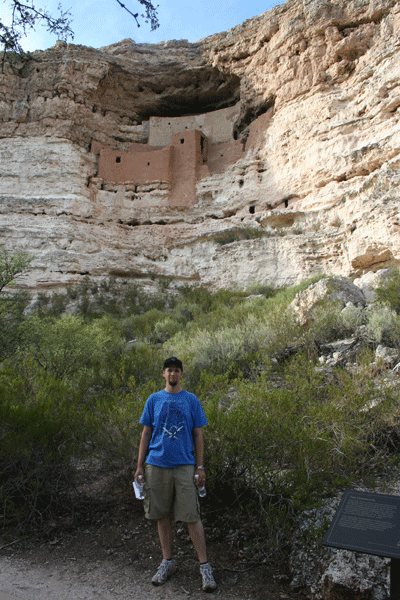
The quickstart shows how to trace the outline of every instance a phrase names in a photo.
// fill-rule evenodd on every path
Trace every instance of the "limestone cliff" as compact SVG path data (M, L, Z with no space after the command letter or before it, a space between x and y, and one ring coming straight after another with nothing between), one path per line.
M58 42L51 50L35 52L31 61L8 63L0 79L0 244L10 249L24 249L35 256L31 273L18 279L20 287L50 288L78 281L83 276L173 277L181 281L196 281L214 287L265 282L278 286L290 284L320 272L350 276L400 263L400 222L398 210L400 195L400 0L288 0L285 4L228 31L191 44L182 40L147 46L128 40L98 50Z

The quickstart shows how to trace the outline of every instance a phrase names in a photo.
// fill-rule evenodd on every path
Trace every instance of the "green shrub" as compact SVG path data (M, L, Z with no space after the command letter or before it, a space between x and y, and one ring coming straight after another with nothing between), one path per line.
M398 314L400 314L400 270L395 268L392 272L387 275L379 287L375 290L378 301L382 303L386 303Z
M110 397L111 401L114 395L119 393L123 390L130 394L137 385L141 386L146 385L156 380L160 382L160 376L165 356L164 352L157 346L151 346L144 342L138 341L128 345L122 352L110 353L106 361L102 362L98 378L98 382L104 390L104 393Z
M141 391L136 387L128 393L121 394L113 393L110 398L102 397L96 399L92 411L85 413L87 435L93 447L92 455L101 461L103 471L117 475L130 485L137 461L138 446L142 427L139 422L148 395L157 390L152 386L144 386Z
M16 276L24 271L28 268L34 257L27 254L21 251L15 252L9 252L4 247L0 247L0 294L5 287L13 284Z
M356 379L341 369L336 369L329 379L306 354L300 354L280 367L275 375L271 367L255 383L243 381L229 382L224 375L212 376L203 373L201 396L210 425L206 429L206 463L212 472L208 485L217 506L251 512L257 515L260 528L265 527L274 537L282 526L282 521L318 504L322 497L328 497L338 489L355 481L372 482L377 472L387 463L389 454L393 454L393 440L399 439L398 402L394 390L388 388L378 389L371 384L370 373L361 371ZM275 509L270 512L271 502ZM278 373L280 381L276 384Z
M313 309L312 316L309 320L303 331L303 339L305 344L311 347L322 344L331 342L345 335L346 331L343 320L340 302L335 301L325 298L318 303Z
M124 319L123 322L123 333L127 340L145 341L152 342L155 338L155 329L158 324L159 323L164 321L166 317L164 312L158 309L154 308L142 314L137 315L133 315Z
M95 379L84 377L71 377L67 371L60 378L58 368L42 369L33 356L26 353L23 360L3 366L0 372L0 515L5 526L40 527L41 522L56 510L72 510L81 497L76 493L75 486L83 464L86 470L86 481L90 480L94 460L109 476L110 484L116 476L128 482L132 475L140 434L139 418L148 395L160 387L160 361L153 349L147 347L122 353L111 352L99 370L99 374ZM157 379L151 379L157 371Z
M136 458L141 427L137 424L147 396L165 385L160 373L166 355L178 355L184 361L184 386L200 396L210 423L206 430L206 463L209 468L208 486L208 515L230 514L256 521L267 542L283 544L289 537L292 516L353 481L363 481L392 467L400 452L397 390L370 369L375 353L366 351L354 368L355 376L340 369L323 370L317 360L319 344L345 336L363 323L372 347L379 340L399 346L399 318L389 305L377 303L368 310L339 307L326 301L319 304L310 322L301 327L288 309L296 293L313 281L280 291L254 285L250 290L221 290L216 293L197 287L185 287L168 295L167 281L153 297L128 281L121 285L109 281L95 290L89 281L77 291L77 304L86 301L85 315L49 316L51 300L37 315L23 317L23 308L15 313L18 352L8 354L0 366L0 429L0 497L3 519L28 522L44 518L46 502L53 508L77 501L78 496L71 494L77 470L85 464L90 472L89 454L112 480L123 479L128 487ZM9 324L11 311L0 313ZM36 472L27 455L38 461ZM9 450L14 435L16 448ZM36 474L31 480L29 470Z
M268 284L261 284L257 282L255 282L247 290L250 295L262 295L268 298L275 296L278 291L277 289L272 286Z
M207 312L211 309L212 305L212 293L207 288L200 286L182 286L179 291L185 302L189 304L195 305L202 311Z
M74 418L70 412L63 410L56 413L45 403L39 403L27 405L19 405L11 402L0 389L0 430L1 434L0 449L0 516L2 525L14 525L20 528L39 526L46 517L57 508L71 508L70 495L74 485L72 461L75 448Z
M245 302L241 299L233 308L220 304L216 310L199 316L184 329L165 343L164 347L166 354L180 355L188 365L189 379L191 386L196 387L199 381L200 373L205 370L215 374L225 373L235 378L242 372L253 373L258 370L262 371L265 365L274 357L284 356L293 351L297 344L303 344L303 333L296 321L287 311L288 298L277 293L272 299L254 298ZM252 368L253 363L258 363L258 367Z
M346 331L354 332L363 322L363 311L361 308L354 305L347 306L341 311L340 316L341 320Z
M154 327L154 341L156 342L163 343L175 335L181 328L180 324L175 320L171 317L167 317L162 320L157 322Z
M0 363L14 354L21 341L21 324L24 319L24 310L28 304L29 298L26 293L17 292L6 296L0 296Z
M232 229L226 230L213 235L212 238L217 244L224 245L240 240L258 239L269 234L263 228L249 227L237 227Z
M36 314L25 321L23 329L25 342L24 347L19 353L19 360L28 364L32 359L38 367L58 378L70 377L75 378L79 372L84 372L87 376L93 369L94 365L101 361L105 354L106 347L110 340L106 334L94 325L86 324L82 318L74 315L64 316L57 319L48 317L41 319Z
M366 337L374 344L387 343L390 345L394 343L399 343L400 327L400 316L388 305L378 303L374 303L366 314Z

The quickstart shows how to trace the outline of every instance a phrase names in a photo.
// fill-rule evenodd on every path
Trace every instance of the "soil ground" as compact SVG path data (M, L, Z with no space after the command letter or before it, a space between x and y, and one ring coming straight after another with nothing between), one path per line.
M4 535L0 544L0 600L22 599L27 600L154 600L181 600L189 598L198 600L214 596L223 600L293 600L301 597L292 591L275 564L265 558L250 562L229 540L222 528L204 521L209 558L219 588L212 594L202 593L198 564L185 526L178 524L175 529L174 552L178 572L162 587L154 587L150 581L159 564L161 557L155 524L144 519L141 502L130 496L100 505L97 512L90 511L90 518L82 519L78 526L55 521L48 524L46 536L28 536L23 540Z

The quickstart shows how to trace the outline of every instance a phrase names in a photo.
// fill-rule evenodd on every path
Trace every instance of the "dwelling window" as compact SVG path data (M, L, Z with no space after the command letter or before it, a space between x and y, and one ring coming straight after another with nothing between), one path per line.
M284 201L285 208L288 208L289 201L290 200L286 199Z
M150 166L150 162L147 162L147 166Z
M207 141L205 137L201 135L200 138L200 148L201 156L203 164L206 164L207 162Z
M255 214L255 206L253 205L254 206L250 206L249 209L249 213L251 214Z
M184 138L181 138L180 141L181 144L184 144Z
M121 162L121 158L122 157L118 156L116 158L116 163L120 163Z

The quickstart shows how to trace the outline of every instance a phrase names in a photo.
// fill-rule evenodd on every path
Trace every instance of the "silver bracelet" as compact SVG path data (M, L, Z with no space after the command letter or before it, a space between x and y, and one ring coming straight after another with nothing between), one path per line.
M196 470L205 470L203 466L198 466L197 465Z

